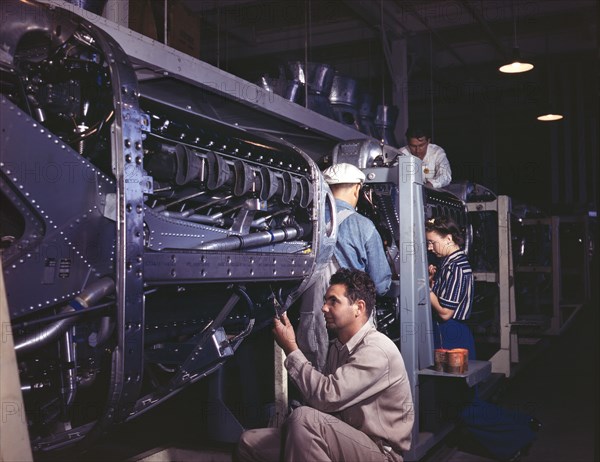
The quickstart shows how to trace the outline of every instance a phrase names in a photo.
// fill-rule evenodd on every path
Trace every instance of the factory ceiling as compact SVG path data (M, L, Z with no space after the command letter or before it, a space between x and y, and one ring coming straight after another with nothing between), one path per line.
M414 80L431 78L443 82L446 76L468 79L489 79L498 74L497 67L509 60L516 41L523 58L538 64L548 60L581 54L597 54L597 2L593 0L297 0L290 1L221 0L184 0L188 9L201 18L201 59L249 80L256 80L261 74L278 72L276 67L290 61L327 63L342 73L365 82L374 87L379 86L384 75L388 77L395 72L392 54L398 40L407 39L407 75Z
M395 129L396 140L401 143L407 123L429 123L434 141L445 147L452 157L454 177L476 181L504 194L527 197L540 203L579 200L584 203L595 182L575 181L565 173L563 190L550 189L562 176L550 178L549 157L556 172L560 162L576 164L579 172L587 171L597 155L597 136L599 61L597 29L599 14L598 0L184 0L189 10L200 18L200 59L251 82L262 83L264 74L281 81L289 78L290 62L328 64L340 74L357 80L361 90L372 95L374 103L395 106L401 111ZM534 63L534 70L521 74L503 74L497 69L510 60L516 42L523 60ZM564 112L564 121L553 125L540 124L535 117L545 111L548 104ZM523 159L529 160L537 177L515 178L514 172L523 172Z

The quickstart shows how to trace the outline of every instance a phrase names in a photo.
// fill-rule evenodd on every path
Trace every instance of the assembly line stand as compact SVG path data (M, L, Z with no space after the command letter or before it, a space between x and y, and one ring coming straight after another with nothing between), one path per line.
M1 328L0 357L0 461L13 462L11 461L27 462L33 460L30 444L24 405L21 390L11 325L6 295L1 262L0 263L0 324Z

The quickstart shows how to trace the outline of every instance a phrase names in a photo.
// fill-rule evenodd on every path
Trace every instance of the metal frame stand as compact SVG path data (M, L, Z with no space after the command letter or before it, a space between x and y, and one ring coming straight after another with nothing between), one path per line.
M0 260L0 323L2 327L0 347L0 402L2 421L2 430L0 434L0 460L5 461L17 460L25 462L33 460L22 393L20 384L18 366L14 346L10 316L8 310L2 265Z
M512 248L511 215L512 211L511 200L509 196L498 196L495 201L466 203L469 213L496 212L498 231L498 266L496 272L474 272L476 282L490 282L498 284L499 292L498 321L499 333L498 332L499 350L490 358L493 373L501 373L508 377L513 376L518 368L524 365L524 358L519 349L520 345L530 344L537 345L544 336L561 334L581 308L590 295L589 259L587 251L588 233L587 217L556 217L524 219L520 223L525 226L546 226L550 228L552 255L551 263L547 265L537 265L514 267ZM545 316L541 319L529 319L525 316L519 316L515 296L515 281L524 273L550 273L552 280L552 313L549 318ZM582 298L566 304L563 298L563 278L566 271L561 262L561 253L560 230L561 224L580 224L583 228L584 243L582 246L581 265L577 270L582 275ZM539 329L533 334L525 335L520 329L533 329Z
M547 218L523 219L522 224L526 226L548 226L550 230L552 256L550 265L520 267L516 268L517 273L551 273L552 283L552 315L550 319L550 327L543 333L547 335L560 335L568 326L585 303L590 297L589 255L587 245L589 238L588 221L586 216L552 216ZM581 267L576 269L577 274L581 276L582 282L581 298L565 302L563 295L564 276L568 274L568 270L563 264L561 245L561 224L579 224L582 228L583 241L581 259Z
M496 272L474 272L475 281L498 283L499 289L499 349L490 359L493 373L501 373L508 377L512 374L512 363L519 363L518 334L512 331L511 326L517 319L514 285L514 274L512 253L510 216L511 212L511 199L507 196L498 196L496 200L487 202L473 202L467 203L467 211L477 213L493 211L497 213L498 227L498 258L499 264Z

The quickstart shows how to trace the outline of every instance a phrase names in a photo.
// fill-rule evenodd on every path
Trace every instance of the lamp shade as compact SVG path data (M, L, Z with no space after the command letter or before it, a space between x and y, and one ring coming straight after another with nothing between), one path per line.
M545 122L554 121L560 120L563 119L563 115L553 112L548 112L550 113L545 113L541 115L537 116L537 120Z
M520 55L519 48L515 47L513 50L513 58L512 62L499 67L499 71L505 73L520 73L529 71L534 68L533 64L525 62L522 62Z
M560 95L552 90L550 86L552 82L548 81L546 87L547 97L542 96L537 107L537 120L543 122L550 122L563 119L563 114L560 108L561 104L557 103L560 101Z

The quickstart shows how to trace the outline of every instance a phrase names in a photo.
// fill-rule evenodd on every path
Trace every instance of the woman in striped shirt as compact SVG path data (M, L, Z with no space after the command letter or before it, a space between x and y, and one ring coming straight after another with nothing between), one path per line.
M460 348L465 348L469 350L469 359L475 359L475 353L474 340L471 332L465 321L470 317L473 300L473 274L466 255L462 248L464 241L459 228L453 221L445 217L435 217L426 222L427 249L440 259L439 267L430 265L429 269L431 289L430 296L430 301L434 314L434 347L447 349Z
M434 333L434 347L447 349L460 348L468 348L470 360L476 359L474 341L471 331L465 322L470 316L473 300L473 274L465 253L461 248L464 243L460 230L454 222L444 217L437 217L426 221L427 248L441 260L437 269L432 264L429 268L431 289L430 300L434 315L433 329ZM465 406L459 410L458 417L475 440L497 460L516 462L532 443L535 439L535 434L541 427L541 423L532 416L517 411L509 411L480 399L476 386L466 394L466 405L461 400L465 397L456 397L456 406ZM449 394L453 393L446 389Z

